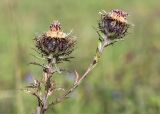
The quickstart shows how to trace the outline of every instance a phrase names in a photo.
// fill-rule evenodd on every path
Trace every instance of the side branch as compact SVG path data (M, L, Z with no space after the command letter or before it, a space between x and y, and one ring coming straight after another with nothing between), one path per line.
M109 46L121 40L122 39L117 39L119 40L109 41L100 42L99 47L98 46L96 54L92 62L83 75L79 78L79 74L75 71L76 76L76 80L73 86L61 96L57 98L56 99L56 100L50 103L47 108L48 108L53 105L55 105L61 102L67 98L68 98L68 95L72 93L81 83L88 75L96 66L99 60L100 56L101 56L104 49L104 48Z

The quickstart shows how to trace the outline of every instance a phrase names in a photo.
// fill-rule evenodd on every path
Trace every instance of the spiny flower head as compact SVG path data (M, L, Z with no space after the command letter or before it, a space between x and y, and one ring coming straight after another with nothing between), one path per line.
M70 34L71 33L65 33L61 30L61 26L59 22L58 21L54 21L50 26L50 29L46 32L39 36L35 38L36 44L36 46L40 52L43 56L48 57L55 58L57 63L64 61L68 61L71 57L68 56L73 52L76 41Z
M107 38L112 40L122 38L124 37L127 31L130 26L130 24L128 24L127 19L128 14L125 12L121 10L115 9L117 10L112 10L112 11L108 13L104 11L102 12L104 13L100 12L101 16L101 18L99 22L99 28L102 33L107 36Z

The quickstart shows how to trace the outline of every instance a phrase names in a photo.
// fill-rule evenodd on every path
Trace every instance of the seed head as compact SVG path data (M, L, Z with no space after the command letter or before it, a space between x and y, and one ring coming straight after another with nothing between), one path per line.
M127 19L128 14L125 12L121 10L115 9L117 10L112 10L112 11L108 13L104 11L102 12L104 13L100 12L101 16L101 18L99 22L99 28L102 33L107 36L107 38L112 40L117 39L123 38L125 35L130 25L128 24Z
M74 49L74 48L76 41L70 34L71 33L67 34L65 33L61 30L61 26L59 22L57 21L55 21L50 25L50 29L46 32L39 36L35 38L36 44L35 44L37 49L38 49L43 56L48 57L55 58L57 63L64 61L68 61L71 57L68 56L71 54Z

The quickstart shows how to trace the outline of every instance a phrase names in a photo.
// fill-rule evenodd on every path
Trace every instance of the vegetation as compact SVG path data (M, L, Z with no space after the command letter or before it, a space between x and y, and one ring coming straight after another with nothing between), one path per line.
M99 19L97 13L103 9L107 11L115 8L122 9L128 12L131 16L129 20L135 24L135 28L129 32L124 41L109 47L104 53L99 65L95 69L95 71L91 73L87 80L83 82L81 86L72 94L69 100L57 105L52 109L48 110L47 114L73 114L136 114L156 114L160 113L160 76L159 78L160 70L160 52L160 43L159 36L160 24L159 20L160 14L159 1L153 1L137 0L131 1L123 0L125 1L93 0L83 0L79 1L69 0L64 1L52 0L45 0L47 1L37 0L32 1L26 0L2 0L0 6L0 24L1 22L0 31L0 43L1 47L0 52L1 63L0 66L1 70L0 89L0 113L5 114L24 114L33 113L36 105L35 99L19 90L32 80L31 76L38 78L43 74L39 68L27 64L35 58L30 54L37 55L32 49L34 45L33 41L36 31L43 32L48 29L48 25L54 20L60 20L64 27L64 31L66 31L72 27L78 43L76 48L73 54L75 57L70 64L66 63L61 66L70 69L80 69L78 73L82 74L87 67L95 52L95 45L97 45L97 35L92 26L96 27L97 20ZM69 81L63 84L68 88L73 80L69 75L71 74L67 72L65 78L60 75L56 76L59 86L63 83L63 78Z

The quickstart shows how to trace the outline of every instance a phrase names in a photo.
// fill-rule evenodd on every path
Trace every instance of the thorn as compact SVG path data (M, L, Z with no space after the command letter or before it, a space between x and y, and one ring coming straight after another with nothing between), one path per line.
M98 13L101 15L103 15L103 13L101 12Z
M106 14L108 13L104 10L101 10Z
M41 63L33 62L28 63L31 64L43 67L44 68L45 68L44 65L39 64Z
M73 31L73 29L71 29L71 31L65 36L69 36Z
M30 55L38 59L45 60L45 58L41 57L31 54Z
M79 79L79 75L77 71L76 70L74 71L76 78L74 84L74 85L78 83Z

